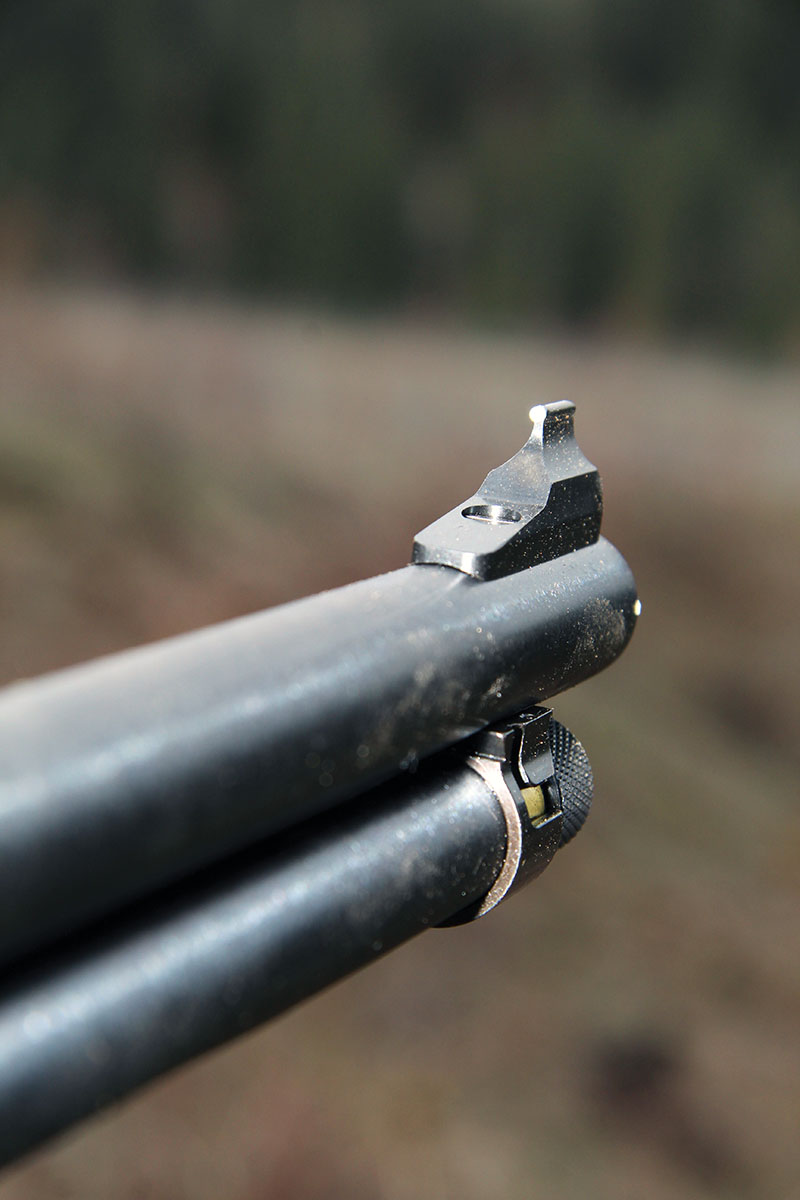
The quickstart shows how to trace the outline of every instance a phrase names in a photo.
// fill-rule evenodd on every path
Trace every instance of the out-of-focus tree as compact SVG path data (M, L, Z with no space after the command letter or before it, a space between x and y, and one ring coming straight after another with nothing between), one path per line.
M780 0L420 0L139 0L84 0L69 6L11 0L0 19L0 270L97 273L357 304L424 302L489 318L632 325L651 332L706 334L761 348L791 346L800 328L800 72L800 10Z

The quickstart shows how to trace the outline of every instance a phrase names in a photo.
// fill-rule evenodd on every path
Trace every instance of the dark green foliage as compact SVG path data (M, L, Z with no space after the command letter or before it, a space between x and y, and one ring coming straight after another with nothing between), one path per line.
M485 316L535 318L553 322L631 322L646 330L707 333L756 346L788 345L800 329L800 12L794 4L756 0L300 0L81 0L69 5L14 2L0 10L0 206L35 199L42 228L40 257L52 270L99 259L114 273L342 301L393 304L419 299Z

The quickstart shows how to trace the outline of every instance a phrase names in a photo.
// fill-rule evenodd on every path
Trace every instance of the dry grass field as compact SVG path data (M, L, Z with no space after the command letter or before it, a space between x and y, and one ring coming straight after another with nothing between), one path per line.
M10 291L0 297L0 677L6 681L283 601L405 563L415 530L472 492L487 470L519 449L530 404L565 396L576 401L579 442L604 475L607 533L626 554L639 580L644 612L632 645L614 669L555 703L590 751L597 782L594 813L584 833L532 888L474 927L431 933L270 1026L149 1088L10 1171L0 1185L3 1200L315 1200L319 1198L567 1200L791 1200L800 1195L800 836L798 711L800 571L800 369L724 363L697 352L666 352L598 341L492 336L406 325L110 294Z

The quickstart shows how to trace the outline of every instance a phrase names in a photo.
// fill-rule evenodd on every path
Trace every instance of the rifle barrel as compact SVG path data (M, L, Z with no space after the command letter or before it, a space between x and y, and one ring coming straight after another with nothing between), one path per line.
M297 602L8 688L0 699L0 963L30 952L103 914L358 794L475 731L596 674L620 654L634 629L636 592L632 575L620 553L602 538L595 544L496 580L478 581L447 566L416 565Z

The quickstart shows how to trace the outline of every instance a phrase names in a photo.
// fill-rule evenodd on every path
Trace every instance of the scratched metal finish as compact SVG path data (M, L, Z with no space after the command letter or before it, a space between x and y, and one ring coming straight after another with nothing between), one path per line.
M577 683L607 666L624 649L634 626L636 594L632 575L619 553L603 541L506 578L480 582L444 566L414 566L282 607L9 688L0 697L0 958L12 955L293 823L331 807L488 724Z
M316 812L322 811L496 719L571 686L607 666L624 649L634 624L635 587L619 553L604 540L527 572L480 584L443 566L415 567L7 690L0 700L0 942L8 955L26 941L74 926L102 905L125 900Z
M475 772L461 763L455 770L430 767L381 789L379 798L363 799L320 821L304 837L288 835L269 851L254 854L137 911L139 915L102 936L81 940L0 990L0 1163L6 1163L55 1133L157 1075L249 1029L475 901L490 887L502 864L506 830L496 797Z

